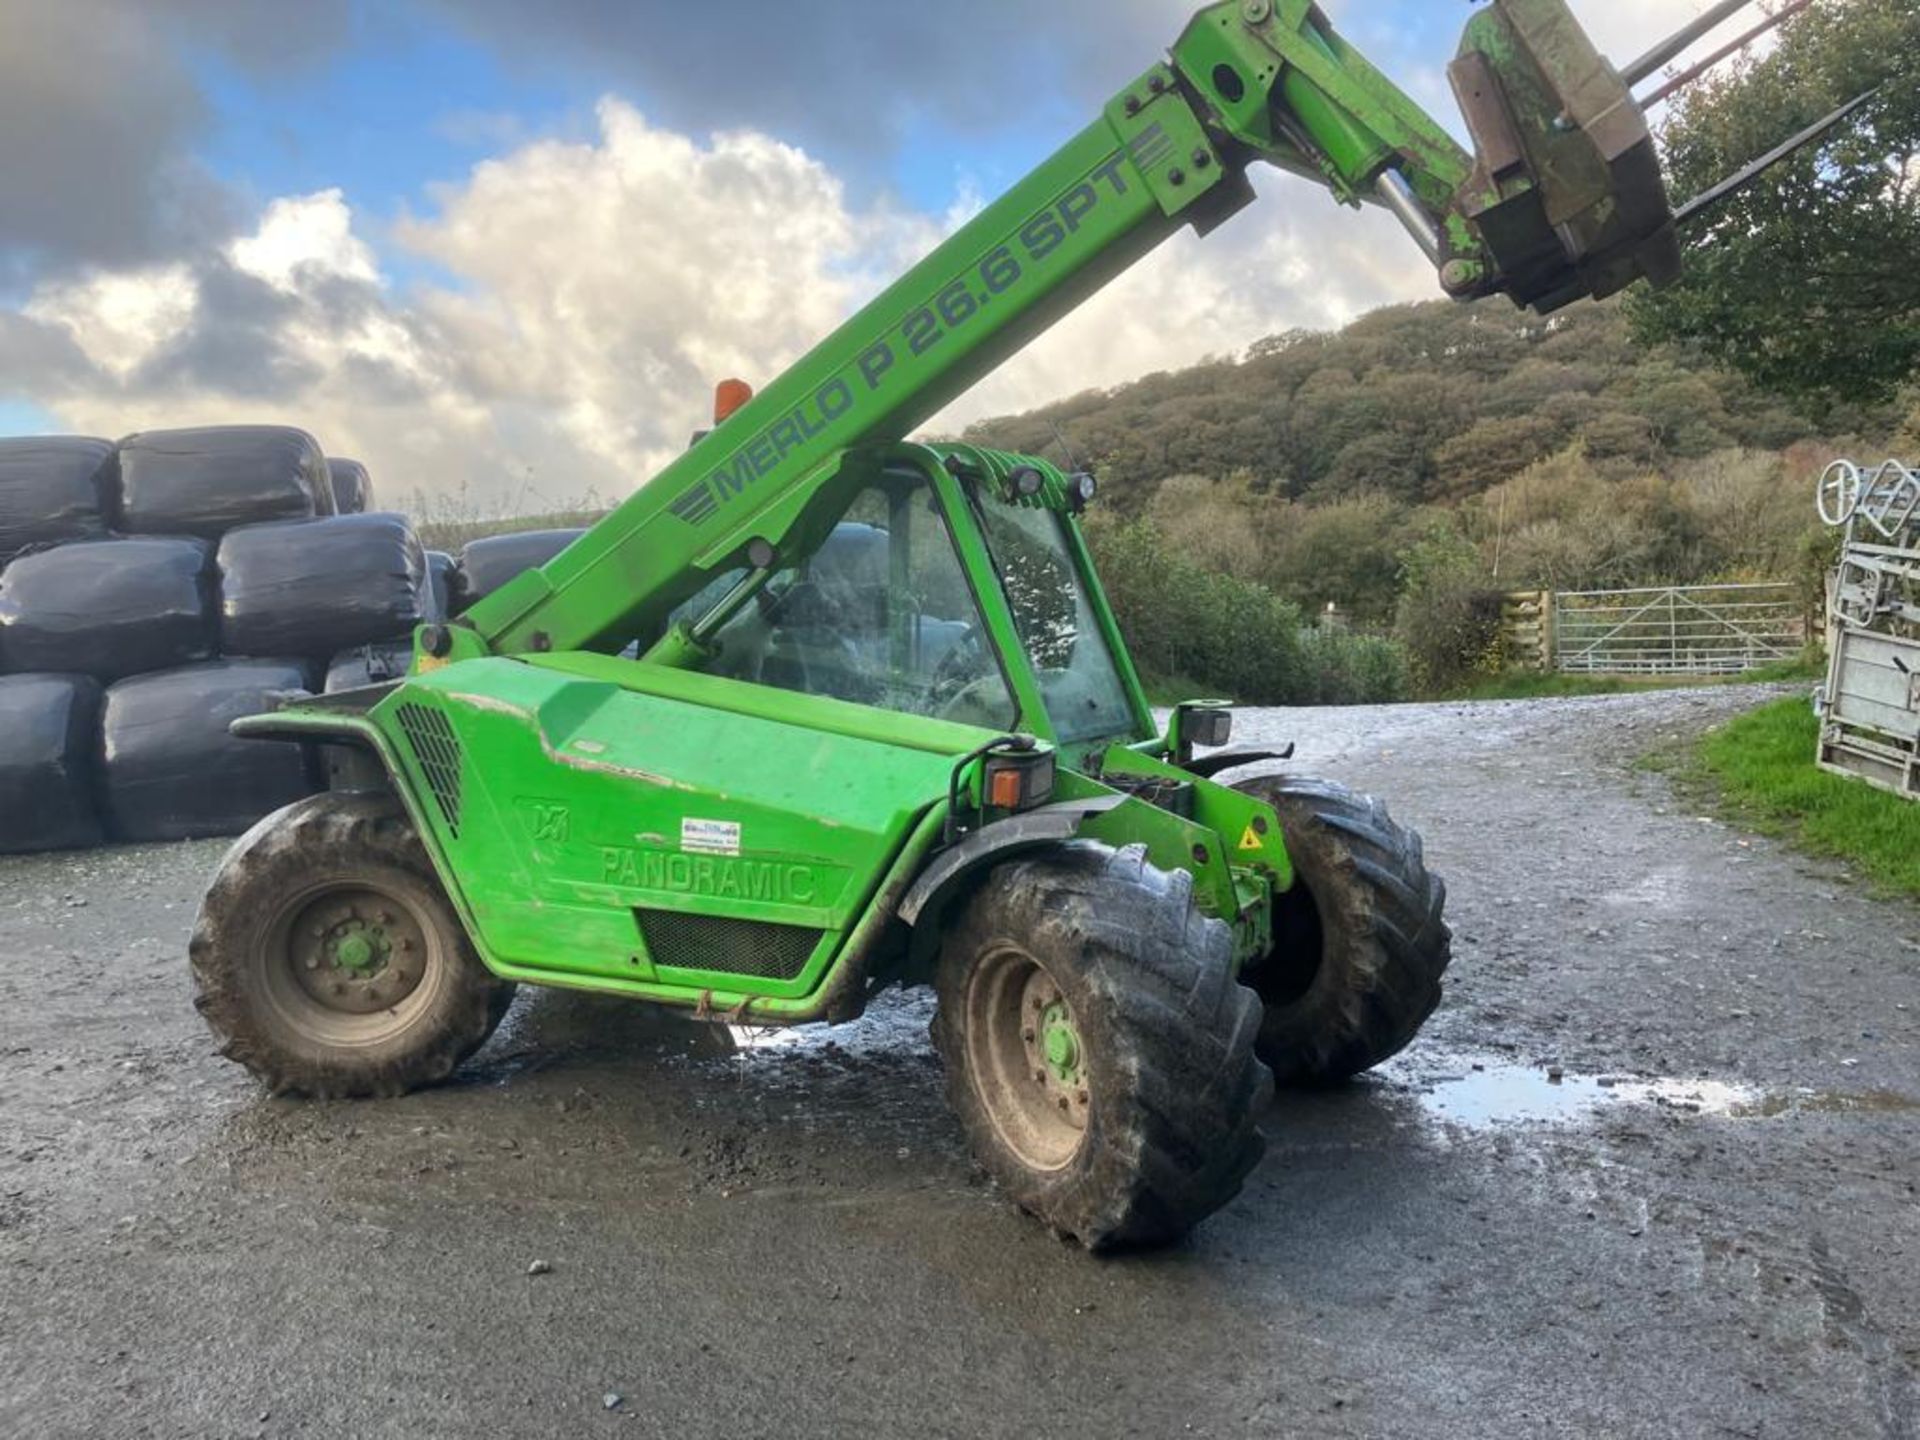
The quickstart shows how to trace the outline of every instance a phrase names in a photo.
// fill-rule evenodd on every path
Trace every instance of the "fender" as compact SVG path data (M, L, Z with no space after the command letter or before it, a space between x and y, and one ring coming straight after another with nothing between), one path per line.
M325 752L328 787L335 790L365 791L395 788L406 798L406 786L396 784L400 771L379 730L367 718L367 713L399 688L399 681L322 696L276 697L269 712L237 719L228 729L238 738L316 745Z
M1124 795L1112 794L1053 804L980 828L940 854L926 869L901 900L896 913L903 922L915 928L928 912L938 915L956 887L982 869L1020 853L1054 847L1075 837L1085 822L1114 809L1127 801Z

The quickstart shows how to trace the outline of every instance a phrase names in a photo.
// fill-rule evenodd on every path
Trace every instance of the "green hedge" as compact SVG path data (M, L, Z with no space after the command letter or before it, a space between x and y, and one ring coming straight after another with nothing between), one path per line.
M1149 679L1189 681L1243 704L1279 705L1387 703L1405 697L1406 667L1400 649L1390 641L1307 627L1299 610L1259 584L1208 570L1172 550L1148 522L1093 525L1090 537L1106 589L1137 665Z

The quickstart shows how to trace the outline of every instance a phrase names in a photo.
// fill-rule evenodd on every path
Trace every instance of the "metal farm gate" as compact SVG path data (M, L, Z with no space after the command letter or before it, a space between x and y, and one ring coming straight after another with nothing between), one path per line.
M1566 673L1665 676L1736 675L1799 656L1807 643L1807 618L1801 597L1790 584L1749 584L1562 593L1555 595L1552 616L1554 668Z

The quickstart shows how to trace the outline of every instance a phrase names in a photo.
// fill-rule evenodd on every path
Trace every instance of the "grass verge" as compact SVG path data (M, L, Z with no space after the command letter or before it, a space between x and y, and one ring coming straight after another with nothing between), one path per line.
M1697 791L1732 821L1781 838L1807 852L1848 861L1877 886L1910 897L1920 897L1920 806L1859 782L1824 772L1815 765L1820 723L1805 698L1795 697L1758 708L1706 736L1690 754L1652 762L1670 773L1687 791Z

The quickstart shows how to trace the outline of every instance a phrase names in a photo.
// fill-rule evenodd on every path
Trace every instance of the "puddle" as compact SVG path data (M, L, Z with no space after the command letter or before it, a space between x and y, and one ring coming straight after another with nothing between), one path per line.
M732 1050L746 1055L850 1057L864 1059L910 1055L930 1051L928 1028L934 1010L931 992L889 992L880 996L859 1020L840 1026L773 1027L726 1025L717 1030L730 1038Z
M734 1051L777 1051L810 1048L815 1042L813 1037L800 1028L757 1028L739 1025L728 1025L723 1028L731 1039Z
M805 1084L818 1077L820 1062L837 1071L931 1060L928 1028L934 1005L930 992L887 992L860 1020L848 1025L781 1028L704 1023L628 1001L554 991L516 1009L502 1030L509 1048L490 1062L494 1083L505 1083L519 1074L585 1058L648 1054L752 1065L766 1075ZM1894 1091L1839 1092L1800 1088L1770 1090L1717 1080L1564 1073L1557 1080L1547 1067L1518 1065L1504 1056L1469 1052L1430 1059L1418 1052L1382 1068L1376 1096L1408 1097L1429 1120L1465 1131L1587 1123L1612 1111L1635 1107L1710 1118L1761 1121L1798 1114L1850 1115L1920 1113L1920 1098Z
M1512 1125L1573 1124L1617 1107L1648 1107L1708 1117L1761 1120L1799 1113L1895 1113L1920 1111L1920 1099L1889 1091L1842 1093L1801 1088L1772 1092L1718 1080L1560 1075L1542 1068L1489 1060L1462 1072L1409 1082L1418 1103L1432 1118L1466 1129L1489 1129Z

